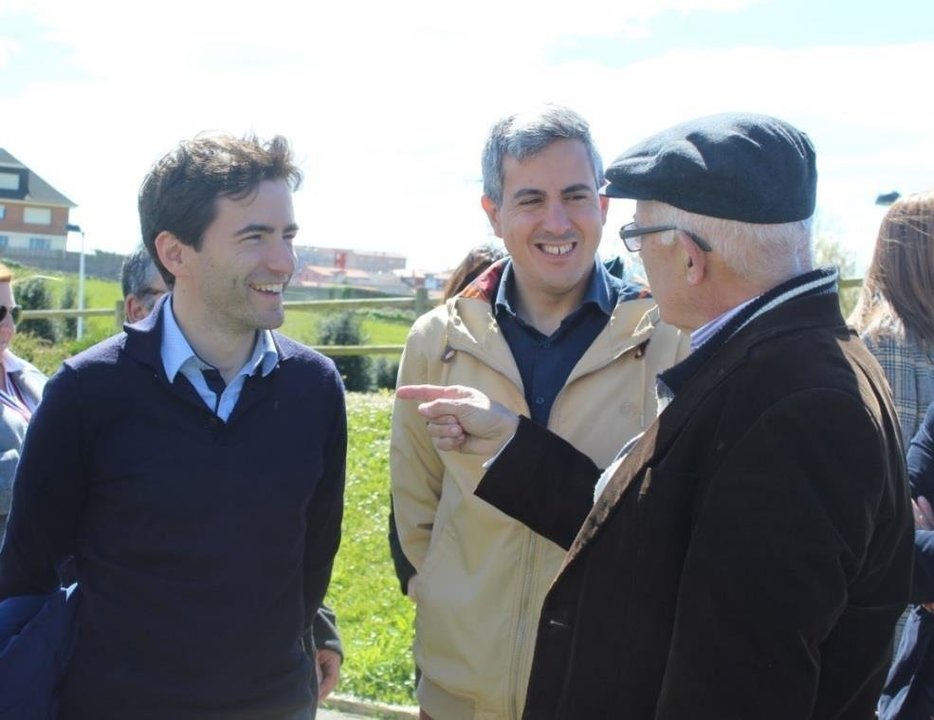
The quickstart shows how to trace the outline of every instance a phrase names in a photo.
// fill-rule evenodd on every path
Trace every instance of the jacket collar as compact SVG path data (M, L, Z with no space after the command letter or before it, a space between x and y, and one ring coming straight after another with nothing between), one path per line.
M590 304L596 307L609 317L614 307L616 299L625 293L640 296L637 291L646 289L627 286L609 274L603 264L595 260L585 291L581 300L580 307ZM515 268L511 260L507 259L507 262L501 273L501 279L493 303L495 313L507 312L513 316L518 315L514 307L517 292Z
M838 293L834 290L817 293L808 293L781 303L747 321L718 344L714 351L709 351L705 362L698 361L694 354L674 368L694 360L677 396L648 428L640 440L615 471L606 488L596 501L590 514L567 554L559 574L592 542L634 479L666 452L697 407L736 367L743 363L751 347L788 333L816 327L838 328L844 332L848 332L840 310Z
M47 380L46 376L33 365L17 356L8 349L3 354L3 368L16 384L20 391L35 403L41 399L44 387Z
M493 307L508 258L504 258L491 266L460 293L447 301L445 340L441 361L449 361L459 350L483 357L485 364L505 375L521 387L521 380L514 360L495 318ZM655 304L644 288L627 285L620 291L619 300L611 312L605 328L586 351L569 376L567 382L594 371L648 341L658 320Z
M760 316L797 297L830 293L836 294L836 288L838 273L835 268L827 267L811 271L790 279L766 292L745 305L720 327L718 331L684 360L661 374L659 378L659 393L667 392L674 396L697 371L712 359L719 351L737 332Z

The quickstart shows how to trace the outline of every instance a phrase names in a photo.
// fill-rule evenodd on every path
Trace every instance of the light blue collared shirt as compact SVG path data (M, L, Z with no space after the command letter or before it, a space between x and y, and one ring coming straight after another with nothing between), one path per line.
M161 346L161 356L166 375L171 384L179 372L189 381L210 410L222 420L227 421L238 401L246 378L258 371L265 378L278 364L279 356L270 331L265 329L259 333L251 356L219 397L208 387L202 371L213 367L197 356L175 319L170 296L163 306L163 332Z
M708 340L733 317L749 304L755 300L760 296L755 296L749 300L724 313L692 332L690 338L690 350L693 352Z

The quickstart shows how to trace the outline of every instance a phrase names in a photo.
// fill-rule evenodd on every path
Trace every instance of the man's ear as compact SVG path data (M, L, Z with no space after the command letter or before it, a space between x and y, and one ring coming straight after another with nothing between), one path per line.
M491 226L496 236L502 238L499 223L499 216L500 208L492 199L485 195L481 196L481 205L489 220Z
M707 270L707 253L700 249L694 241L684 233L679 231L677 236L684 259L685 271L685 275L689 285L698 285L704 280Z
M605 195L598 195L598 199L601 211L602 219L601 224L605 224L607 217L608 210L609 204L609 197Z
M126 296L124 303L124 313L126 322L132 324L137 322L147 316L148 312L143 304L135 294L131 293Z
M189 248L172 233L168 231L162 231L156 237L154 242L157 255L165 268L176 278L187 274L187 268L185 264L185 250Z

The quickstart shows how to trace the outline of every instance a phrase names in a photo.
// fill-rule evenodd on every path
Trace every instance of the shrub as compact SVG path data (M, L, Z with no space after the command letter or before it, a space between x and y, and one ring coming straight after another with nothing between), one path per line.
M67 284L63 292L61 300L60 307L64 309L71 309L76 307L77 290L73 284ZM76 337L77 327L77 318L73 317L66 317L63 321L65 336L71 338Z
M374 359L373 366L373 380L376 389L395 390L399 366L399 360L381 356Z
M17 303L25 310L52 309L53 298L44 278L30 277L16 284ZM60 334L54 322L46 317L41 319L23 320L19 325L18 330L48 341L53 344L59 340Z
M324 316L318 327L317 344L322 346L333 345L361 345L366 343L367 338L363 331L359 317L351 312L340 312ZM343 379L347 390L363 392L370 390L372 386L372 380L370 368L370 358L365 356L334 357L335 363Z

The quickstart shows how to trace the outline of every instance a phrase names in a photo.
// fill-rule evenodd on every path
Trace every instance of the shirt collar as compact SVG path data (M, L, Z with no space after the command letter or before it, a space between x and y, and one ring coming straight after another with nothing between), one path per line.
M690 350L694 351L708 340L734 316L749 304L756 300L760 296L756 296L727 311L692 332L690 336Z
M612 292L611 285L616 281L608 272L602 263L594 259L594 270L591 274L587 287L581 301L581 307L591 303L608 316L613 312L617 293ZM513 306L516 290L516 286L512 260L506 262L494 302L496 312L504 311L516 317Z
M8 349L3 350L3 368L8 373L17 372L25 368L25 362L14 354Z
M183 365L193 359L204 368L211 367L198 357L185 337L174 316L171 294L162 306L163 318L163 333L161 347L161 355L167 378L171 384ZM259 332L258 341L254 343L253 352L239 373L252 375L259 366L262 377L268 375L276 366L279 356L270 330L266 329Z

